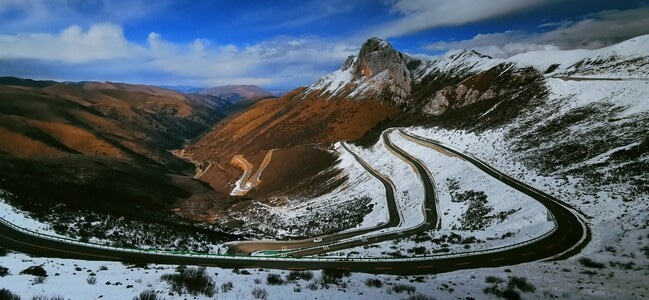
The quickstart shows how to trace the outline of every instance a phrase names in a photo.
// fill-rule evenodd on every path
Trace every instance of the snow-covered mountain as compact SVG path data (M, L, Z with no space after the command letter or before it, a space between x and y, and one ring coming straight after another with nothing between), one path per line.
M507 59L495 59L471 50L464 50L451 53L429 60L409 56L394 49L388 42L375 38L370 39L362 46L358 55L348 57L340 70L324 76L304 90L305 97L324 97L329 98L342 97L357 100L370 99L388 101L398 105L410 105L423 104L423 113L440 116L449 106L454 110L483 100L494 99L498 93L506 93L501 88L493 88L493 83L500 77L508 77L507 81L514 84L526 76L521 70L532 69L545 77L623 78L649 78L649 59L646 54L649 44L649 36L640 36L618 44L595 50L548 50L523 53ZM428 93L420 91L431 84L444 86Z

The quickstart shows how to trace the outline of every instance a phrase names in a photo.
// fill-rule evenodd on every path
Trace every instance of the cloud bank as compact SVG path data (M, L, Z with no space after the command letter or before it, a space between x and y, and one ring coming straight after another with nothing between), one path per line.
M229 84L255 84L267 86L293 86L297 83L309 83L333 68L338 67L347 56L355 53L359 49L343 44L329 41L316 37L298 37L282 36L240 48L231 44L215 44L208 40L199 38L190 43L180 44L165 40L163 35L153 32L148 35L147 44L139 45L127 40L120 26L113 24L95 24L86 29L73 25L56 34L34 33L30 34L0 35L0 62L7 67L4 71L23 69L31 70L40 63L44 66L40 73L46 76L57 72L43 62L56 62L60 64L60 69L73 69L92 77L79 80L112 80L121 81L122 72L127 71L143 74L159 74L152 77L155 82L140 82L140 83L207 86ZM95 69L96 75L86 74L85 69L89 72ZM66 73L66 79L71 74Z
M472 49L491 56L505 58L520 53L537 50L550 49L592 49L604 47L637 36L649 33L649 5L627 10L609 10L587 15L577 20L563 20L562 22L542 24L538 28L546 30L538 33L528 33L517 31L508 31L497 33L479 34L470 39L450 42L444 41L433 43L425 46L426 50L437 51L445 51L461 49Z

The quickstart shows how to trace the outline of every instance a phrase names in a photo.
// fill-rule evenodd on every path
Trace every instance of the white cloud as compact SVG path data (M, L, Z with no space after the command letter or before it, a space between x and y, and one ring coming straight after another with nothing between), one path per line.
M437 27L452 26L461 25L484 20L509 14L519 11L524 10L549 1L539 0L489 0L486 6L484 0L455 0L451 1L443 0L397 0L391 2L391 11L400 15L398 19L383 25L377 28L372 29L373 34L385 38L401 36Z
M159 12L170 4L170 0L159 0L155 1L141 0L0 0L0 17L9 16L2 19L2 31L6 33L43 32L50 32L62 29L72 24L83 26L89 26L95 23L108 23L123 24L129 21L142 18ZM10 16L20 16L18 19Z
M143 54L143 49L126 41L121 27L108 24L98 24L91 27L85 32L80 26L70 26L57 35L40 33L11 35L0 35L0 58L9 59L32 59L55 60L70 63L80 63L133 56Z
M41 65L52 65L48 62L58 62L60 71L53 68L48 69L48 74L60 80L75 80L68 77L76 70L80 73L87 74L94 70L98 74L91 74L93 79L81 78L85 80L122 80L119 78L133 78L129 72L147 75L139 82L170 85L178 84L189 85L254 84L278 87L294 87L312 82L320 76L338 67L348 55L355 54L358 49L345 44L328 41L315 36L305 37L282 36L243 47L227 44L216 44L206 39L199 38L184 44L168 41L160 34L153 32L149 34L146 44L140 45L127 40L120 26L108 24L96 24L85 30L78 26L71 26L56 34L34 33L28 34L0 35L0 61L12 61L10 69L2 70L3 75L21 74L25 76L25 70L34 69L35 61L46 62ZM38 73L32 77L40 77Z
M578 20L564 20L560 22L541 24L538 28L554 28L548 31L537 33L526 33L519 31L508 31L497 33L479 34L468 40L454 41L441 41L426 45L425 49L436 51L445 51L461 49L472 49L491 56L505 58L520 53L531 51L549 49L574 49L578 48L593 49L606 46L637 36L649 33L649 6L626 10L608 10L585 16Z

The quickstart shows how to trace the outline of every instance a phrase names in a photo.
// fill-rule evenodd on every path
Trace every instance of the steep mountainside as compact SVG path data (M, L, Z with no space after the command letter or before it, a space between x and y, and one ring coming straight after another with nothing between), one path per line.
M5 81L14 85L0 85L0 188L15 195L16 205L38 214L60 211L91 211L141 219L171 220L176 218L171 211L178 200L197 194L209 195L214 192L184 174L193 172L193 165L174 156L170 151L202 133L224 116L220 111L224 100L203 95L191 96L155 87L104 82L71 83L37 82L26 80Z
M239 154L249 162L253 172L258 168L269 150L277 149L260 177L261 181L245 197L280 206L282 196L305 198L321 195L348 180L345 173L336 169L336 158L328 148L334 141L354 140L361 145L371 145L385 128L401 126L419 126L445 128L479 135L501 132L506 146L522 154L517 161L540 174L560 174L582 178L592 186L606 178L607 185L622 184L640 187L633 193L644 193L641 164L647 159L646 136L642 132L647 123L647 109L640 98L647 92L649 36L641 36L613 46L595 50L545 51L524 53L505 60L492 58L473 51L459 51L429 60L412 57L397 51L387 42L374 38L367 41L356 56L349 57L339 70L323 77L311 85L294 91L278 99L261 101L243 112L225 119L196 142L184 149L202 169L200 179L207 182L217 191L225 193L231 192L242 173L241 165L232 158ZM235 210L245 210L249 201L239 201ZM607 152L616 153L609 159L596 158ZM605 137L601 142L592 140L593 135ZM610 170L615 170L615 178L605 174ZM594 159L598 162L594 168L589 161ZM337 173L335 180L327 180Z

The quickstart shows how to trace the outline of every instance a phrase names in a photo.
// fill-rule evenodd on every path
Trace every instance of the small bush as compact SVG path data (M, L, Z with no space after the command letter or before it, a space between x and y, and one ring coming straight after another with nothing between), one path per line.
M223 283L221 286L221 291L224 293L226 293L233 289L233 283L231 282L226 282L228 283Z
M0 265L0 277L3 277L9 275L9 269L5 267Z
M313 282L310 282L306 287L310 290L314 290L312 291L318 290L319 287L317 283Z
M99 270L101 271L105 271L109 269L104 265L103 265L101 266L100 266Z
M86 279L87 283L91 285L95 285L97 282L97 278L94 276L88 276Z
M155 291L153 290L146 290L142 292L137 296L135 298L134 296L133 300L161 300L157 295Z
M270 285L283 285L287 283L282 279L282 278L280 274L268 274L267 277L267 284Z
M199 294L203 294L209 297L213 296L215 292L215 285L212 278L205 273L205 268L179 268L177 274L168 274L162 275L161 279L171 284L173 291L179 294L188 293L195 296Z
M383 285L382 281L380 279L376 278L368 278L365 282L366 286L370 287L381 288Z
M581 264L586 267L592 268L596 268L600 269L605 267L605 264L603 263L598 262L586 257L582 257L577 261Z
M506 281L505 280L501 278L494 276L487 276L485 279L485 283L494 284L502 283Z
M508 287L511 287L509 288L515 287L525 293L531 292L535 292L536 288L530 283L529 283L525 277L520 277L514 276L509 280Z
M262 281L260 280L262 279L256 278L254 280L255 285L256 284L261 284Z
M265 289L259 288L255 288L252 290L252 294L255 299L267 299L268 295L267 291Z
M47 278L46 276L37 276L32 280L32 284L41 284L45 282Z
M310 271L292 271L286 276L288 281L295 281L299 279L307 281L309 281L314 278L313 277L313 273Z
M352 273L348 270L334 269L325 269L321 272L322 276L322 280L325 285L328 284L338 284L343 277L349 277Z
M411 285L403 284L397 284L392 287L393 291L397 293L408 292L406 293L411 294L415 292L416 291L416 287Z
M5 248L1 247L0 248L0 257L2 257L6 256L9 252L10 251Z
M19 296L4 288L0 289L0 299L13 300L20 300L20 298Z
M412 295L405 299L408 300L435 300L435 298L419 293L417 293Z
M46 277L47 275L47 273L45 269L41 266L31 266L26 269L22 270L19 274L24 274L36 276Z

